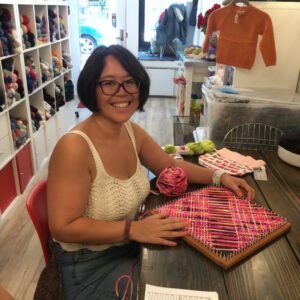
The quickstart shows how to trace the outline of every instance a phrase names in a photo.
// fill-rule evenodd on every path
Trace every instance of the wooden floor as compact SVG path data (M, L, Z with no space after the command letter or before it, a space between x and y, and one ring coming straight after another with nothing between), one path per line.
M26 190L23 195L14 200L14 204L6 211L0 222L0 286L4 287L16 300L31 300L33 296L40 273L44 266L44 262L39 241L32 224L27 214L25 206L25 199L28 192ZM145 107L145 112L138 112L133 116L132 120L148 131L148 132L160 145L164 145L168 143L173 143L173 131L172 118L175 113L175 98L150 98ZM39 180L47 175L47 164L45 164L30 183L28 189ZM80 120L88 115L85 109L80 109Z

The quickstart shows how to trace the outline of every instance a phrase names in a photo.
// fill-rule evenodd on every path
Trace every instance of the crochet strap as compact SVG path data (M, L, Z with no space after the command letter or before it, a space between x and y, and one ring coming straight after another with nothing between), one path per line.
M87 143L94 159L96 167L97 173L98 175L100 170L104 170L104 167L101 159L98 152L90 139L84 132L77 130L73 130L67 133L70 133L80 135Z
M133 145L137 158L138 160L139 158L137 153L136 144L135 138L132 126L130 122L126 122L125 125L125 126L127 130Z

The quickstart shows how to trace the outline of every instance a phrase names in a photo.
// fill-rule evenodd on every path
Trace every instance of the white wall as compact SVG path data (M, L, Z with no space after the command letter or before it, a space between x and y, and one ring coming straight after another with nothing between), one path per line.
M133 54L137 56L138 54L138 37L139 31L138 33L139 26L138 22L139 20L139 1L137 0L126 0L126 9L125 26L127 34L126 46Z
M257 50L255 63L252 69L248 70L237 68L235 73L233 86L237 87L266 88L277 88L288 89L294 91L296 90L300 67L300 3L292 2L252 2L250 3L269 14L272 20L275 38L277 58L276 66L265 67L259 48Z
M80 53L79 26L78 5L78 1L73 1L69 0L68 3L70 8L69 23L70 46L71 55L73 67L72 70L72 79L74 84L74 88L77 86L77 82L80 71L80 62L81 58L80 57ZM77 94L77 90L76 87L74 90L75 94Z

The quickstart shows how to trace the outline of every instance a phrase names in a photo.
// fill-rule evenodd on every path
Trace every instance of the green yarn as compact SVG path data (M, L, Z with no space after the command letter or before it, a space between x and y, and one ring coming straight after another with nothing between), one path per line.
M212 152L216 150L215 144L210 140L205 140L201 142L202 144L203 149L204 147L204 152L207 153L208 153Z
M190 142L186 144L187 148L188 146L190 150L193 151L194 154L199 155L204 153L204 149L201 142Z
M216 150L215 144L210 140L203 140L205 141L197 142L190 142L185 145L196 155L200 155L204 153L208 153L212 152Z
M176 147L172 144L167 144L166 146L165 144L164 151L168 154L176 153Z

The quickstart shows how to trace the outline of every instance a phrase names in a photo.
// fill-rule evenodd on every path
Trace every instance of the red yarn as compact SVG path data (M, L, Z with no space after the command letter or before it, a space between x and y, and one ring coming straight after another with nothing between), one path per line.
M178 167L168 167L163 170L160 174L157 180L156 185L160 192L162 194L166 196L178 196L184 194L187 188L188 184L187 180L187 176L185 172L182 168Z

